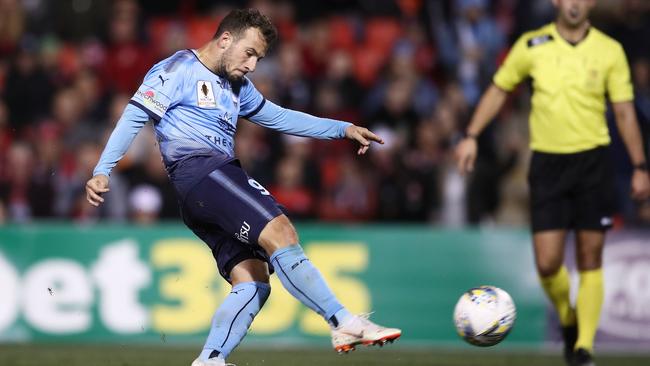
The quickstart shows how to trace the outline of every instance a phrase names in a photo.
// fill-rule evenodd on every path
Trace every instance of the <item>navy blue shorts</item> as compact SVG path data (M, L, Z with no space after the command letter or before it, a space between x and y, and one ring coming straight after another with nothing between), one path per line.
M222 277L230 283L230 273L233 267L244 260L254 258L269 263L269 270L273 272L268 255L258 243L259 235L269 221L283 213L282 208L268 191L245 173L236 160L214 170L197 183L186 195L181 207L181 214L186 225L210 247Z

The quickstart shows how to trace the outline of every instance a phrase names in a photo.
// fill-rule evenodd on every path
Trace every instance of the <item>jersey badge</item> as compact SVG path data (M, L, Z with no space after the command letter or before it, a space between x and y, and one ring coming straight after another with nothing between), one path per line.
M553 40L554 39L552 35L548 34L544 34L544 35L537 36L532 38L527 41L527 45L529 48L543 44Z
M197 83L197 97L198 107L207 108L216 107L217 105L212 86L212 83L209 81L199 80Z

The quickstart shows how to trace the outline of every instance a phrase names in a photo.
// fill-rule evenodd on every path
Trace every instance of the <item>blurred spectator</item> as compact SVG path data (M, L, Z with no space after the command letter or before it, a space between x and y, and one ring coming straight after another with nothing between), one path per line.
M335 220L432 222L455 226L490 223L525 224L527 149L525 145L527 104L520 102L528 91L520 90L510 99L498 123L482 136L476 170L470 177L459 177L450 159L451 147L462 131L481 89L486 85L505 50L505 38L515 39L523 31L553 20L554 8L549 0L443 0L405 1L397 0L304 2L289 0L158 2L143 0L68 2L0 0L0 221L27 221L35 217L63 217L92 223L101 216L124 221L128 216L145 223L178 218L175 199L161 164L153 130L147 125L113 173L110 205L98 210L84 203L83 182L91 174L99 152L98 143L105 141L152 62L204 41L213 34L216 21L229 7L256 6L275 20L281 39L251 76L260 92L270 101L331 118L347 120L375 129L387 143L372 149L364 160L353 156L355 148L347 142L304 141L269 131L241 119L234 147L242 165L283 203L294 218ZM631 62L636 94L635 104L646 142L650 140L650 47L648 43L650 6L643 0L599 1L600 14L594 25L607 30L624 45ZM616 193L621 203L621 220L627 225L650 225L649 205L634 205L629 199L627 182ZM622 177L629 173L629 166L617 163Z
M632 70L631 70L634 83L635 97L635 103L637 111L637 115L641 125L642 129L647 137L650 132L650 106L650 58L638 58L632 65ZM646 138L645 141L650 143L650 141ZM647 149L650 146L646 146Z
M305 172L303 160L296 156L289 155L281 159L278 163L276 168L275 179L276 184L270 187L270 191L277 201L285 207L288 215L295 219L314 219L316 210L316 198L314 192L309 188L305 182Z
M100 124L106 114L107 108L107 99L101 87L99 78L94 71L88 68L86 68L79 71L74 80L74 89L77 91L83 107L83 113L82 118L91 123L93 128L97 128L97 125Z
M362 99L363 93L362 87L354 77L353 62L351 55L346 50L336 50L331 54L326 71L318 81L318 86L313 99L315 104L314 110L321 115L333 118L349 121L356 122L359 118L356 112Z
M104 83L110 91L131 94L138 88L149 66L153 61L149 47L141 39L140 34L141 30L138 26L140 22L140 10L136 0L118 0L113 3L113 8L109 24L109 42L107 48L106 59L103 66Z
M387 102L400 104L415 113L414 115L426 117L432 113L432 107L437 103L438 92L434 84L418 73L415 55L415 50L412 45L407 42L398 42L385 70L368 95L365 108L367 114L371 115L379 110L379 114L384 113L380 110L386 107ZM395 89L399 84L402 90L397 94Z
M300 34L303 37L300 39L302 46L302 55L295 61L302 60L302 68L306 77L310 79L314 79L325 72L329 57L331 52L330 45L330 34L328 24L324 19L317 19L306 25ZM294 68L300 63L297 62L290 65Z
M90 141L98 142L100 134L95 125L91 124L88 120L83 119L86 106L84 100L78 89L72 88L61 88L54 97L52 108L52 116L54 121L62 133L62 141L64 150L68 154L76 154L76 148L84 142Z
M138 187L145 186L156 192L158 202L155 214L156 219L180 219L177 200L173 187L169 184L168 179L157 144L154 144L153 135L149 136L147 145L142 147L145 151L142 152L142 160L122 173L128 179L131 192Z
M4 225L7 221L8 219L7 214L7 210L4 203L1 198L0 201L0 226Z
M8 215L12 221L21 223L30 221L33 218L46 218L53 216L53 202L55 195L54 188L47 179L41 179L42 177L33 175L35 167L35 160L33 151L29 145L25 143L16 143L11 146L8 155L8 173L6 179L0 182L0 201L5 202Z
M156 59L163 59L168 57L180 49L187 47L188 41L186 28L181 22L171 22L165 29L162 41L156 44L157 50Z
M444 227L455 228L464 227L467 223L467 206L465 182L454 163L453 155L449 151L445 157L443 164L441 164L441 177L440 181L441 187L441 200L440 209L437 213L436 218L436 222Z
M14 50L18 41L22 35L25 25L25 15L20 0L4 0L0 2L0 58L3 58L7 55L11 54Z
M344 157L337 166L338 179L334 185L330 187L326 187L321 197L320 218L325 220L353 222L358 221L367 221L373 217L376 209L375 194L375 189L372 178L361 167L359 162L348 157Z
M158 220L162 204L161 194L157 188L146 184L142 184L135 187L129 194L129 204L130 216L134 223L140 225L149 225L154 223Z
M647 41L650 37L650 4L644 0L622 0L615 3L617 6L614 13L618 19L609 30L611 35L620 42L625 50L630 63L633 64L638 58L650 58L650 46Z
M118 221L125 220L127 212L126 185L119 174L112 174L111 179L111 190L105 194L107 203L100 208L89 207L86 200L85 185L88 176L92 176L93 170L101 152L98 144L90 142L83 142L77 148L72 172L66 175L59 175L57 181L57 195L56 210L59 216L73 219L79 222L92 222L102 217Z
M39 62L38 54L40 45L38 40L32 37L25 37L21 42L18 50L9 69L5 86L5 98L9 111L11 126L19 131L43 117L49 112L50 103L54 90L51 80L47 76Z
M12 143L13 137L13 133L11 127L9 123L9 114L7 106L3 99L0 98L0 180L4 178L7 174L6 163L6 159L8 151Z
M260 184L267 187L271 185L273 181L273 169L271 159L271 148L268 141L265 137L268 130L241 119L238 123L238 128L235 143L235 154L244 168L250 175L255 177Z
M447 70L456 74L466 99L472 105L476 104L482 90L490 81L496 69L496 58L505 46L505 38L503 34L487 11L487 0L456 0L456 13L449 21L442 21L437 24L435 31L440 53L440 58Z
M446 68L457 75L458 85L462 91L463 103L457 96L454 89L449 89L445 97L452 101L460 118L465 120L466 106L475 106L483 89L490 84L497 66L497 58L505 46L505 36L488 10L488 0L457 0L453 20L446 22L441 20L435 28L441 59ZM496 149L496 143L494 139L494 127L490 126L481 136L479 143L480 152L473 172L466 181L467 187L463 197L466 208L462 219L471 224L478 224L487 220L494 220L500 201L499 181L516 162L516 156L511 154L502 161ZM455 174L450 171L446 181L445 190L461 194L450 185L459 181ZM453 215L453 221L461 221L460 215Z
M384 139L384 144L375 147L370 153L370 157L375 168L373 179L376 183L377 187L377 207L375 217L377 220L386 221L398 220L403 214L403 192L401 191L400 178L402 174L399 170L399 155L401 150L404 149L407 143L407 138L404 134L400 134L385 126L377 126L374 131Z
M381 126L386 126L402 136L406 139L413 135L415 126L419 118L412 103L412 98L414 91L414 85L413 80L402 78L395 78L388 81L382 102L378 109L370 119L369 127L374 128Z
M299 110L305 110L308 108L311 95L309 85L303 73L303 65L301 61L300 46L295 43L288 43L278 46L278 61L276 78L274 84L275 93L278 103L289 108Z

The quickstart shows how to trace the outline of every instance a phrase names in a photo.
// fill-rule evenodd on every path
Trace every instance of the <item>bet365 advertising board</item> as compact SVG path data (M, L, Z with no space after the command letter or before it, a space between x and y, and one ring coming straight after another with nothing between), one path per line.
M0 342L36 341L200 344L207 333L213 312L231 289L219 276L210 250L186 228L177 224L166 224L150 227L116 226L40 225L0 227ZM529 232L525 230L450 231L421 226L373 226L299 225L298 230L307 256L318 267L341 302L356 314L374 311L371 318L379 323L403 329L402 345L465 345L456 335L452 321L453 306L465 289L485 284L495 285L508 291L516 302L518 319L513 330L501 347L539 346L553 337L547 304L534 271ZM603 312L603 328L598 337L604 341L647 348L650 342L644 329L650 326L650 313L645 305L650 302L650 245L648 232L609 237L606 278L607 296ZM276 277L272 276L272 294L255 321L245 344L329 345L328 327L321 318L301 305L286 292Z

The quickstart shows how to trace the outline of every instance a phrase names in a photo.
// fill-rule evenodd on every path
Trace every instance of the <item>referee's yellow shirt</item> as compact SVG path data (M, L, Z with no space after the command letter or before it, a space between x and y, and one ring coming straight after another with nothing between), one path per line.
M559 35L554 22L539 29L523 34L516 42L504 62L495 75L493 81L498 87L506 91L511 91L523 80L530 76L533 82L532 108L530 115L530 145L532 150L551 153L574 153L610 144L610 137L605 118L606 96L613 102L633 101L633 94L629 68L624 51L618 42L592 27L585 38L575 46L569 43Z

